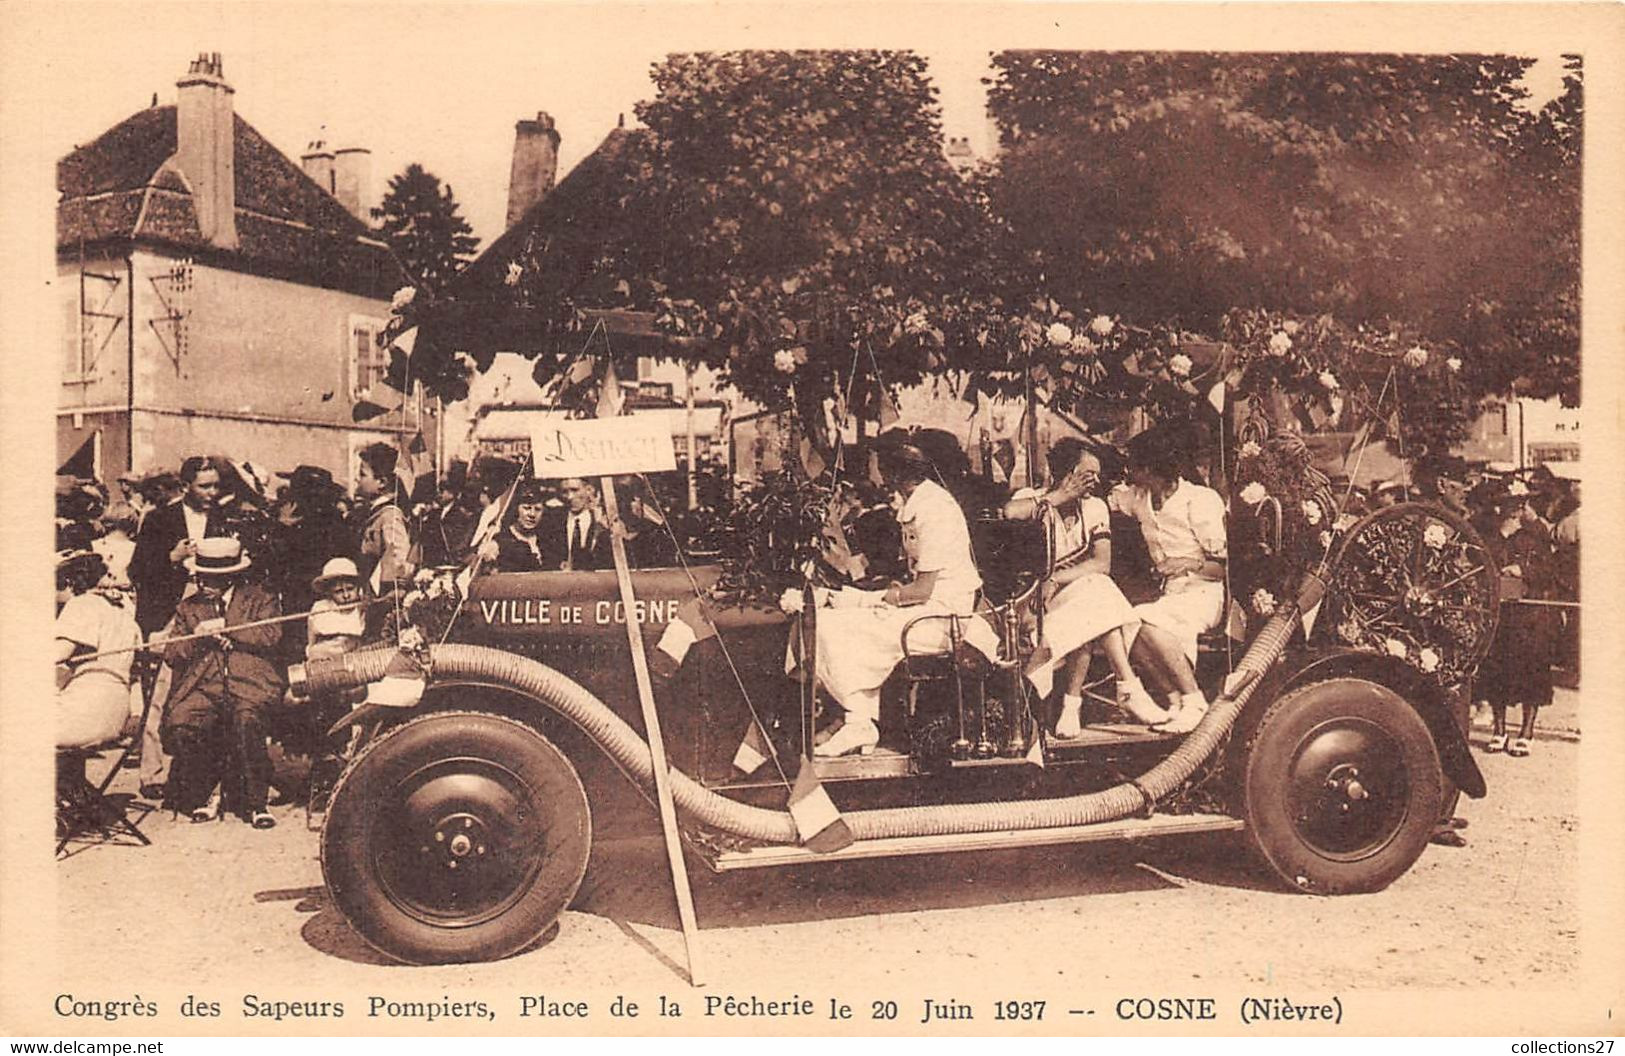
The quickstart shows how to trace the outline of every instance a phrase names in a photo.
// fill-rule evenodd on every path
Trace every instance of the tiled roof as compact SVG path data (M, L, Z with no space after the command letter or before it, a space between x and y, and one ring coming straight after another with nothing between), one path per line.
M164 165L176 150L176 108L168 105L140 111L58 162L58 250L69 253L82 244L130 241L219 258L229 265L252 272L384 298L406 281L397 261L379 238L239 116L234 116L236 222L239 245L235 251L212 250L203 243L188 186L180 174Z

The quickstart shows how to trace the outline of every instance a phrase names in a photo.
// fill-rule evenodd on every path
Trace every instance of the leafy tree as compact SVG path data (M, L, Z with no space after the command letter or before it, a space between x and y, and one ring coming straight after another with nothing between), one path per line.
M1442 446L1466 422L1469 401L1533 373L1552 381L1575 375L1576 345L1563 342L1564 323L1576 321L1568 301L1529 282L1530 272L1565 275L1563 235L1577 236L1578 223L1552 207L1573 170L1562 164L1559 140L1573 122L1552 116L1547 132L1520 104L1528 60L1506 57L1007 52L996 56L991 101L1005 151L989 193L1021 246L1035 256L1058 300L1121 312L1129 324L1119 342L1138 334L1131 370L1106 372L1172 380L1164 368L1183 329L1263 349L1283 321L1314 325L1313 357L1303 348L1265 373L1313 389L1321 371L1331 369L1347 383L1383 380L1392 361L1416 346L1431 350L1429 375L1458 396L1461 414L1439 415L1436 384L1401 389L1412 425L1442 424L1426 446ZM1549 193L1531 193L1539 165L1556 165ZM1531 352L1530 327L1548 337L1542 352ZM1158 386L1146 380L1133 395L1155 397Z
M389 180L387 193L373 215L380 223L380 231L417 286L437 293L473 256L478 244L470 226L460 214L460 208L450 187L415 162Z

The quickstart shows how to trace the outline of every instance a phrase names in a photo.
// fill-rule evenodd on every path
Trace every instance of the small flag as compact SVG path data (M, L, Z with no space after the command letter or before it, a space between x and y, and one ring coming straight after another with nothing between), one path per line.
M753 716L748 725L744 737L733 758L733 766L746 774L753 774L767 762L771 755L771 750L757 720Z
M625 400L613 362L606 357L604 373L601 384L596 416L602 418L619 416L622 412Z
M1321 610L1321 602L1316 602L1316 604L1301 614L1301 620L1306 640L1312 636L1314 625Z
M420 430L409 438L401 433L397 438L399 456L397 460L396 473L405 496L414 497L417 484L430 470L427 448L422 432Z
M675 619L668 624L657 644L652 671L661 678L669 678L673 676L695 643L716 636L717 630L702 601L698 597L690 599L679 607Z
M1030 764L1043 769L1046 765L1045 751L1042 728L1036 723L1032 723L1033 731L1032 741L1024 760Z
M1055 689L1055 656L1051 655L1050 648L1045 645L1033 654L1033 660L1038 662L1027 665L1027 681L1032 682L1032 686L1041 701L1049 698L1051 690Z
M1210 388L1207 394L1208 401L1218 413L1222 414L1225 408L1226 388L1225 382L1221 380Z
M364 703L392 708L412 708L421 701L427 686L426 673L418 662L403 652L398 651L389 661L381 679L368 685Z
M816 853L830 853L849 846L855 841L850 829L826 791L818 780L811 761L804 759L789 796L788 808L803 845Z
M1247 624L1248 620L1246 612L1238 602L1233 597L1228 603L1225 632L1227 637L1234 641L1241 642L1246 640Z

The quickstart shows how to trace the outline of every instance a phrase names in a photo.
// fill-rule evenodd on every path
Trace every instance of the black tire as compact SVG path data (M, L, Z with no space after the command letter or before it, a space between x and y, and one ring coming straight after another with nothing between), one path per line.
M1242 785L1243 809L1249 840L1264 862L1291 888L1312 893L1337 895L1381 890L1409 869L1427 846L1443 809L1447 783L1426 723L1404 699L1386 686L1359 678L1334 678L1294 688L1267 707L1246 748Z
M586 793L570 760L532 728L512 719L476 712L441 712L408 721L372 743L334 788L321 841L322 872L332 901L362 938L389 957L415 964L494 960L520 951L540 938L568 906L583 879L591 846L591 817Z

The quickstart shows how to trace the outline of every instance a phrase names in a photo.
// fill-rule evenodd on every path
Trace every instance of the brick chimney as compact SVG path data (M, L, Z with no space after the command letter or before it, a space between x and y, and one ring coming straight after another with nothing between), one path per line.
M177 148L173 161L191 187L196 218L205 241L216 247L234 249L239 245L235 221L235 189L233 88L224 80L222 59L218 52L201 54L190 65L187 75L177 82Z
M306 152L300 158L302 170L309 176L327 193L334 194L336 190L335 155L327 146L324 139L319 138L308 143Z
M333 156L333 194L350 213L365 223L371 223L370 213L372 186L371 151L358 146L338 149Z
M510 178L510 185L505 228L512 228L529 208L542 199L554 186L560 137L549 114L539 111L534 120L523 119L517 122Z

